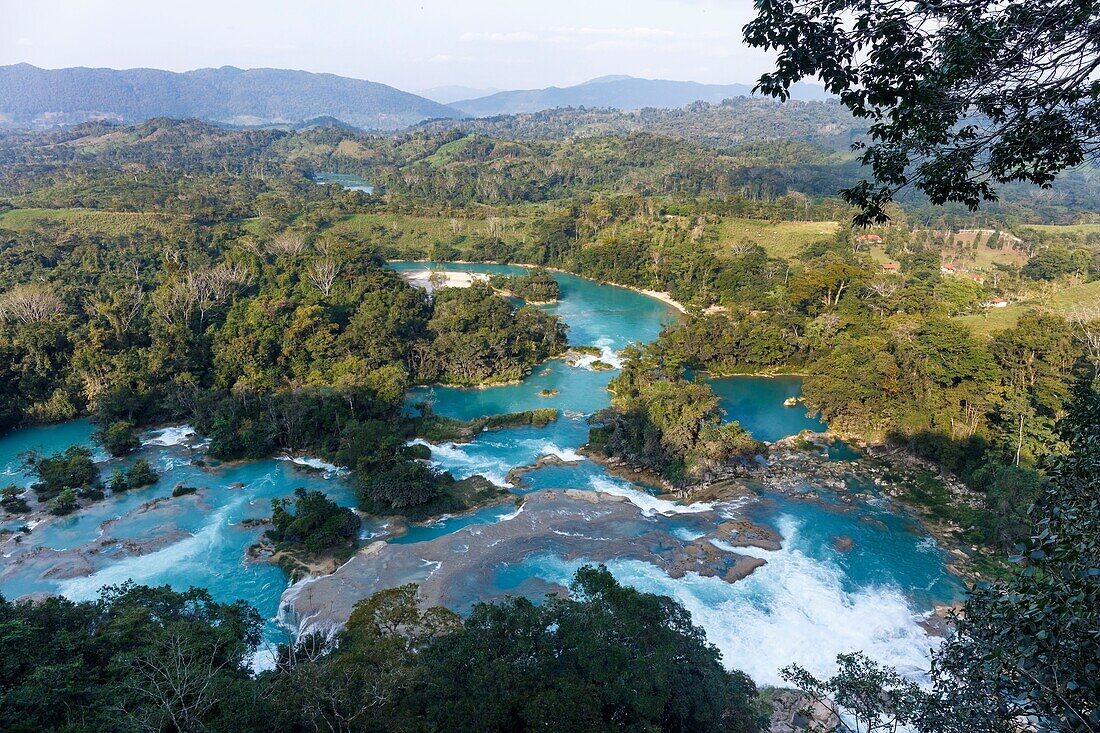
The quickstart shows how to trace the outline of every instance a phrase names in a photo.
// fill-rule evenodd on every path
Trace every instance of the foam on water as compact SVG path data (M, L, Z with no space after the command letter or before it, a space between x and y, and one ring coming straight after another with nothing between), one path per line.
M624 497L640 509L645 516L684 514L698 513L710 511L715 508L712 503L698 502L688 505L656 497L650 494L643 492L604 476L595 475L589 478L589 485L595 491Z
M426 445L431 451L431 463L438 468L451 472L458 480L477 474L481 475L497 486L508 487L506 476L511 467L506 460L492 455L470 452L467 448L470 444L457 444L452 442L436 444L432 444L422 439L414 439L409 445Z
M600 356L585 355L573 362L574 367L593 370L593 365L596 361L600 361L610 365L616 369L622 369L622 358L612 349L613 341L610 337L602 337L597 339L594 345L600 349Z
M893 586L870 585L845 591L844 572L831 561L814 559L800 541L799 522L785 515L777 523L786 540L782 549L772 552L747 548L734 548L736 552L764 558L769 563L733 586L716 579L691 575L679 582L671 582L657 569L638 562L621 569L625 580L661 589L681 601L692 612L694 620L706 629L709 640L720 648L727 666L744 669L760 684L782 684L778 671L786 664L797 663L819 676L833 673L837 654L860 650L880 662L891 665L910 678L921 680L927 671L930 649L937 643L917 625L919 617L900 588Z
M193 427L189 425L179 425L165 428L155 431L149 437L142 441L142 446L163 446L165 447L185 444L195 435L195 431Z
M229 526L228 518L232 510L243 503L243 497L225 504L211 514L201 530L182 540L149 554L119 560L87 576L68 579L59 584L58 593L73 600L88 600L96 597L100 588L106 585L115 585L131 580L138 584L161 585L167 570L180 571L191 567L200 568L208 566L208 562L221 543L221 533Z
M552 443L541 443L537 451L540 456L545 456L552 455L566 462L577 462L586 460L585 456L570 448L563 449Z
M694 622L705 629L708 640L720 649L726 667L746 671L760 685L784 685L778 670L791 663L799 664L818 676L833 674L837 654L860 650L914 680L924 681L931 650L938 642L917 625L919 618L899 588L872 586L845 592L842 571L831 563L813 559L799 548L797 523L785 516L779 523L788 542L777 552L760 552L769 563L735 584L690 573L676 581L652 564L631 560L620 560L607 563L617 579L644 591L669 595L689 609ZM583 562L543 556L528 561L533 574L554 582L565 583ZM741 554L758 554L744 548L733 548Z
M333 464L314 457L284 455L278 457L277 460L284 461L288 461L294 464L325 472L326 476L339 475L346 470Z
M776 551L750 546L735 547L729 543L719 539L711 539L708 540L712 545L726 552L749 556L760 559L769 560L773 558Z
M509 513L500 515L497 521L501 522L505 521L509 521L516 518L522 513L524 507L521 503L514 511Z
M328 637L333 635L337 629L330 623L320 621L322 615L320 609L304 616L293 617L290 611L297 607L296 600L304 593L308 593L309 586L323 576L310 576L290 585L283 594L281 598L281 603L275 619L282 627L293 630L299 636L311 633L321 633Z

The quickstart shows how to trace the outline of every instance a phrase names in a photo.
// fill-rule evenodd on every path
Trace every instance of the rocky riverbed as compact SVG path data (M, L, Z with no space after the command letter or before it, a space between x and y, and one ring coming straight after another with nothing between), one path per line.
M302 631L331 629L343 623L357 601L383 589L409 582L419 583L423 603L465 610L476 601L494 598L485 589L495 587L494 576L503 567L519 563L533 555L551 554L567 561L605 562L621 559L639 560L655 565L675 579L692 572L732 583L744 578L767 562L763 558L737 552L737 548L777 549L783 539L774 531L737 518L730 519L716 508L693 514L707 530L690 539L671 533L624 497L590 491L569 489L540 491L528 496L515 517L494 524L470 526L432 540L408 544L375 542L364 548L334 573L302 581L285 592L281 607ZM536 595L566 590L559 586L531 579L508 591L512 594Z
M941 474L935 465L898 449L880 445L864 446L864 452L850 460L833 460L823 457L822 451L835 443L837 437L829 433L805 432L770 444L767 456L752 462L737 462L725 466L710 480L678 490L673 494L686 501L720 501L732 499L760 489L781 493L794 499L816 502L836 511L854 511L859 504L879 500L891 501L901 511L908 512L952 557L947 569L965 578L977 578L976 559L987 553L985 549L967 544L959 538L963 528L934 516L926 508L908 500L908 488L920 473L932 473L936 481L942 482L955 501L974 506L979 506L980 497L963 483L949 475ZM851 549L850 538L837 537L833 545L840 551ZM619 467L617 474L627 476L630 470Z

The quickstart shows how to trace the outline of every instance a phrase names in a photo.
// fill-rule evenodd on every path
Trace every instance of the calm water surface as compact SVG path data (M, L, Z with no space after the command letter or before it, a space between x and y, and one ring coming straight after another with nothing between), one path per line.
M348 190L360 191L369 194L373 194L374 190L373 186L366 180L356 175L328 172L313 173L312 180L319 184L336 184Z

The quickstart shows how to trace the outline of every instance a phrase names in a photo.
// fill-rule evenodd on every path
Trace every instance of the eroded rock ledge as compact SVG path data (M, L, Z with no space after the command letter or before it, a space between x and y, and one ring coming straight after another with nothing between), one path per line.
M363 549L334 573L297 583L283 595L282 610L302 631L335 629L347 619L355 602L385 588L411 582L419 582L424 605L443 605L462 612L479 600L490 600L506 595L525 595L538 598L549 592L564 592L564 587L536 579L527 579L516 585L505 578L509 568L529 559L542 557L595 562L630 559L651 563L675 578L691 572L732 582L742 579L767 562L762 558L732 551L739 546L764 550L778 549L781 539L776 533L743 520L722 521L717 510L691 515L710 531L692 540L668 533L623 497L574 489L540 491L528 496L517 517L494 524L470 526L433 540L409 544L376 542Z

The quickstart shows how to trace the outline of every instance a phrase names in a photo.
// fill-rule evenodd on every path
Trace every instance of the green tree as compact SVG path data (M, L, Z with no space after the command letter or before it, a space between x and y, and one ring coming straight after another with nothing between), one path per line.
M243 687L250 679L249 658L260 641L263 619L245 603L218 604L204 590L192 589L184 592L126 585L104 588L97 600L77 603L55 596L32 603L12 603L0 598L0 645L5 651L0 668L0 729L14 733L69 730L102 733L124 730L174 731L187 733L209 730L254 730L232 721L246 722L254 700Z
M481 732L546 729L577 731L723 731L748 733L758 728L752 705L756 687L744 674L727 672L720 663L717 650L707 642L684 608L670 599L619 585L604 567L580 568L570 586L570 598L549 597L541 606L519 598L496 604L477 604L459 632L440 637L417 659L425 673L417 700L429 722L440 730Z
M361 521L351 509L337 505L320 491L307 491L302 488L296 488L293 499L272 499L271 529L266 534L278 544L300 544L309 552L317 553L335 546L348 543L357 537ZM293 513L288 510L293 505Z
M1100 64L1095 39L1100 23L1100 11L1094 3L1080 0L960 0L956 2L922 2L907 0L756 0L757 17L743 29L748 44L779 52L775 71L761 77L757 89L786 100L791 83L817 76L857 118L868 120L870 141L860 157L874 177L842 191L843 198L861 208L857 223L885 221L887 204L902 187L912 184L936 204L958 200L972 209L997 197L995 184L1018 180L1048 186L1061 171L1079 165L1095 153L1100 135L1100 88L1093 76Z
M359 494L366 505L386 509L399 509L418 506L427 503L439 495L438 476L435 470L423 461L398 461L391 467L363 480Z
M44 502L52 499L68 489L72 498L83 496L90 498L101 498L101 481L99 471L92 459L92 451L84 446L72 446L63 452L50 456L41 456L33 452L26 454L24 459L27 466L37 474L38 480L33 486L38 499Z
M127 421L116 421L97 429L94 436L112 456L122 456L130 453L138 448L141 444L134 427L134 423Z

